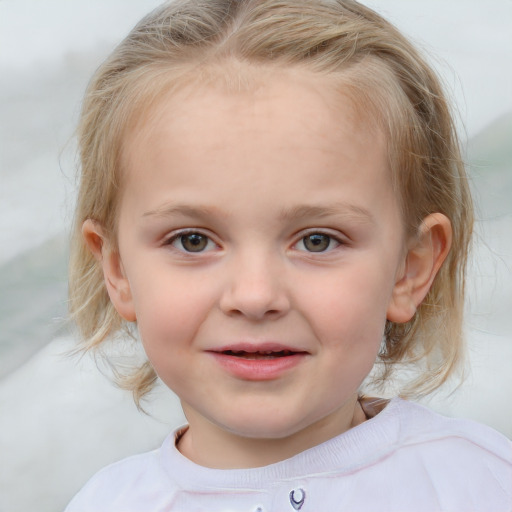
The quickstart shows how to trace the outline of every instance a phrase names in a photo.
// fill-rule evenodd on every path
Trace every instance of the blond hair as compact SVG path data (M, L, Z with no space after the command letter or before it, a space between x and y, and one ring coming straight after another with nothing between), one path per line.
M81 347L85 350L96 348L113 335L129 328L115 310L108 297L101 268L82 241L81 228L85 219L93 219L103 227L115 246L117 213L122 185L121 158L124 135L160 96L191 80L199 80L217 66L219 75L227 61L244 63L251 67L268 67L276 69L299 67L334 79L343 93L351 96L359 109L385 132L388 142L389 163L407 231L413 236L427 214L439 212L450 218L453 230L452 248L431 289L412 320L405 324L388 323L379 359L384 365L383 381L387 380L396 364L423 362L425 371L405 388L408 394L423 395L439 387L455 369L461 357L465 270L473 221L472 202L452 117L438 78L412 45L390 24L373 11L352 0L175 0L152 12L135 27L97 71L86 92L78 131L81 171L70 264L70 309L82 337ZM120 380L123 386L132 390L137 401L152 388L156 376L148 362Z

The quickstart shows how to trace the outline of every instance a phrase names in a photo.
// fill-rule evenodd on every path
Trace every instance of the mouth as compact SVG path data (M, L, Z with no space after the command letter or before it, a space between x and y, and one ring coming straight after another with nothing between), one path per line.
M273 380L279 378L304 362L310 353L302 350L273 343L269 343L254 345L245 343L234 346L226 346L215 350L209 351L220 366L222 368L234 377L245 380L258 381Z
M254 351L236 350L225 350L219 353L224 355L229 356L245 359L254 360L264 360L280 358L293 356L299 354L304 354L304 352L297 352L290 350L285 349L285 350L274 351L272 350L259 351L253 352Z

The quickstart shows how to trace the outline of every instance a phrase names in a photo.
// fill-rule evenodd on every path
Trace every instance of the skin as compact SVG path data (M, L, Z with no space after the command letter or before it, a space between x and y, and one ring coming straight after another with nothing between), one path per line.
M387 166L386 141L381 131L358 116L350 100L323 86L326 80L304 73L284 73L239 93L212 85L180 92L161 100L151 114L127 136L123 155L124 183L119 216L117 248L104 234L101 226L89 219L82 228L86 242L102 264L110 297L119 313L128 321L136 321L148 357L162 381L180 397L190 427L178 446L182 453L196 463L213 468L240 468L260 466L280 461L329 439L365 421L357 399L358 388L375 363L386 321L409 321L428 290L450 246L450 221L438 213L426 218L416 239L407 241ZM219 362L215 352L240 343L257 348L268 342L300 352L297 362L272 378L261 380L233 375ZM194 240L201 250L191 253ZM324 250L316 252L313 240Z

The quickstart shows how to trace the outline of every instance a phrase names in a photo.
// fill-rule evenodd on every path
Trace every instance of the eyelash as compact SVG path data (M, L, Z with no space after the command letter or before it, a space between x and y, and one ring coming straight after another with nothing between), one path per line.
M211 251L214 248L210 245L218 246L210 236L196 229L189 229L177 232L165 240L164 245L171 246L182 253L189 254L200 254ZM303 234L291 247L301 252L305 252L311 254L323 254L329 252L347 243L332 234L318 230L314 230ZM200 249L196 251L187 249L183 244L186 237L192 235L196 235L197 239L195 243ZM312 242L314 246L321 247L318 251L308 249L306 239L312 240L316 235L318 237L316 242ZM322 242L327 238L327 246L322 249ZM297 248L298 244L302 244L303 248ZM175 243L180 243L181 247L176 246ZM206 245L202 246L201 241L205 242Z
M177 250L183 253L188 254L199 254L211 251L212 247L211 246L209 250L205 250L208 246L213 244L216 248L219 245L215 243L210 236L196 229L191 229L187 230L183 230L176 233L171 236L164 241L164 245L168 246L172 246ZM183 245L183 239L191 235L196 235L206 240L206 245L203 249L196 251L191 250L187 250ZM181 242L181 248L175 245L176 242Z
M304 249L297 249L310 254L322 254L330 252L338 247L347 244L345 242L335 235L318 230L314 230L306 233L302 235L302 237L292 246L295 248L300 244L304 245ZM316 251L312 250L308 250L306 246L306 239L316 236L321 237L326 237L328 240L328 245L324 249ZM337 245L332 248L333 243ZM321 241L316 245L320 246Z

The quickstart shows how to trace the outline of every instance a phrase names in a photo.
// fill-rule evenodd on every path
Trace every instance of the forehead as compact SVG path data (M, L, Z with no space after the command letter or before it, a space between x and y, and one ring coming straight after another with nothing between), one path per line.
M163 92L151 106L125 134L121 159L123 173L129 173L138 167L137 160L138 149L142 147L161 153L157 147L157 139L166 138L167 154L172 149L177 160L186 147L198 155L209 151L211 157L217 151L235 143L239 146L241 139L246 139L247 146L254 147L260 144L262 149L278 146L298 150L315 147L320 151L332 151L334 146L357 131L358 137L352 140L354 152L367 150L363 147L369 145L379 149L384 155L387 151L385 137L374 117L360 105L354 97L353 91L332 77L295 68L280 71L263 67L255 70L253 66L243 66L232 63L223 74L217 69L205 71L191 80L183 79L184 86L173 87L168 93Z

